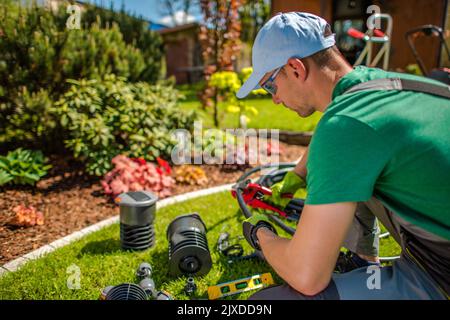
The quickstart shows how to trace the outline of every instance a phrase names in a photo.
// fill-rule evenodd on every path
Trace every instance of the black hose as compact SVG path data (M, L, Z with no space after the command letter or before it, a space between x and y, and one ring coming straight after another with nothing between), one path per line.
M237 183L241 182L249 176L256 172L260 171L264 169L270 168L277 167L280 169L295 167L297 163L293 162L283 162L281 163L274 163L262 165L251 169L243 174L237 181Z
M242 194L245 188L241 183L238 183L236 186L236 197L239 205L245 217L247 218L251 217L252 214L248 208L243 198Z
M293 228L286 225L279 217L272 215L270 215L269 218L275 222L280 228L286 232L291 235L295 235L294 234L296 230L296 229Z
M269 164L263 165L253 168L242 175L237 181L236 185L233 187L236 191L236 197L239 205L245 217L247 218L251 217L252 214L248 208L243 198L242 194L248 184L251 180L250 179L244 180L251 175L264 169L277 167L276 168L280 169L291 168L296 166L296 162L285 162L283 163ZM295 234L295 229L286 225L279 217L273 215L269 215L269 218L284 231L291 235ZM303 206L303 202L301 199L294 201L293 206L298 207Z

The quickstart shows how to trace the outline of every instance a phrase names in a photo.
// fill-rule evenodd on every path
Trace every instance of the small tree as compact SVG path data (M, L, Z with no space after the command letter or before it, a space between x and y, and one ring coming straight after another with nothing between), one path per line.
M200 36L199 36L203 51L204 71L206 85L201 95L202 104L204 108L209 107L213 108L214 125L218 126L219 122L218 115L218 107L219 95L216 88L210 86L210 78L213 73L219 71L232 71L234 62L237 54L240 48L240 39L241 25L238 10L245 1L243 0L214 0L216 1L201 0L200 3L204 18L203 23L200 29Z
M226 106L225 110L228 113L238 113L238 120L237 127L246 127L247 123L251 121L250 116L254 116L258 115L258 110L243 100L237 99L236 94L240 87L245 82L252 72L252 68L248 67L241 70L239 74L232 71L221 71L214 73L211 77L208 85L213 88L220 99ZM262 89L252 90L252 95L265 95L268 93Z
M245 4L240 7L239 12L242 28L241 36L240 37L243 42L252 44L259 30L270 16L270 1L266 0L246 0Z

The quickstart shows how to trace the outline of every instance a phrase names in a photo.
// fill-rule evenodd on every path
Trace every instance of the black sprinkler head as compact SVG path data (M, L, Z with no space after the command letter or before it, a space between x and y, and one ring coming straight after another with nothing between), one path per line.
M108 287L104 289L103 295L105 300L148 300L148 297L146 293L143 288L138 285L130 283L125 283L112 287Z
M212 263L206 236L206 229L205 225L197 213L193 213L179 216L171 222L167 229L167 238L169 242L169 274L176 276L184 274L191 275L204 275L208 273L211 268Z
M136 250L144 250L153 246L154 246L155 240L154 227L153 222L155 218L156 204L158 197L149 191L135 191L120 194L115 200L120 206L120 234L121 246L123 249Z

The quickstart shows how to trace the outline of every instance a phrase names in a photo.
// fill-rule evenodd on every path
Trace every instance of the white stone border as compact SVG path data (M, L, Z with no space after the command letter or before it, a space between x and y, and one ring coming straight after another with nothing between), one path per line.
M59 239L38 249L24 255L1 266L0 267L0 277L9 272L15 272L21 267L29 261L37 259L45 255L84 237L85 236L111 225L119 222L119 215L109 218ZM157 201L157 205L156 208L159 209L169 205L199 197L213 194L231 189L232 184L227 184L191 192L174 196Z

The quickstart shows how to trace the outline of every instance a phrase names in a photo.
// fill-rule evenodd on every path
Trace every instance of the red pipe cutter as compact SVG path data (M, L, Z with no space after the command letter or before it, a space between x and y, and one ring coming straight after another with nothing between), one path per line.
M243 198L245 203L252 208L256 208L273 211L285 218L289 215L278 208L263 201L264 196L271 196L272 192L270 188L265 187L255 183L248 183L242 193ZM283 194L282 197L285 198L293 198L293 194ZM236 190L232 189L231 192L233 197L236 198Z

